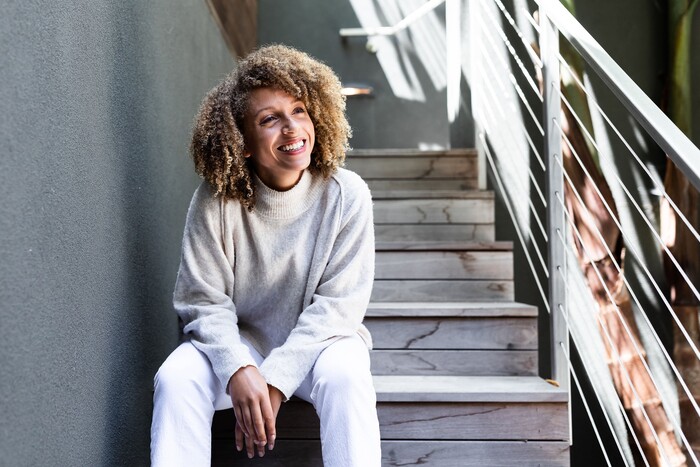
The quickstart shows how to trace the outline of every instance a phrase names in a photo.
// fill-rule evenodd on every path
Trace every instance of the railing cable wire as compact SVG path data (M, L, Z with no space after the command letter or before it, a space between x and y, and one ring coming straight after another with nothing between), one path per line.
M528 250L528 248L513 210L508 194L505 190L494 160L483 132L479 136L484 148L484 151L499 189L503 194L504 203L513 222L514 227L527 261L532 273L547 312L551 313L547 297L542 286ZM544 275L549 275L546 271Z
M626 333L629 337L635 351L656 389L659 390L659 387L649 368L633 334L629 328L627 321L624 317L611 292L605 282L602 275L595 262L592 258L579 231L570 215L566 209L566 205L562 197L557 196L558 200L564 208L565 217L575 235L580 243L585 256L589 263L592 267L612 306ZM670 464L669 460L661 442L634 384L625 365L623 363L620 353L600 315L597 317L611 348L614 352L614 358L618 363L639 405L639 407L648 425L665 461ZM675 419L669 415L669 420L671 420L675 429L681 436L687 449L692 453L692 449L689 444L682 430ZM693 453L692 455L697 465L697 460ZM564 238L560 236L560 240L564 242Z
M588 90L573 71L570 66L563 57L559 55L559 60L573 78L579 88L585 93L588 98L589 102L593 102L598 111L620 140L631 154L636 162L652 182L654 186L669 203L669 204L700 244L700 235L677 206L671 197L667 193L664 186L656 179L638 155L613 123L594 98L590 95ZM578 115L574 115L577 121L589 140L595 145L599 154L601 153L594 140L585 126L580 121ZM562 96L565 103L572 113L574 113L568 101Z
M514 20L503 4L500 0L494 0L494 1L514 30L523 44L528 53L536 66L540 69L542 69L543 65L541 60L536 53L532 48L531 44L529 44Z
M700 408L677 368L668 353L665 347L645 312L641 314L651 333L666 359L666 360L689 399L699 417L700 417ZM607 254L618 273L621 275L623 282L626 286L629 293L636 305L641 309L643 308L634 290L624 274L621 267L615 258L597 225L593 223L594 232L605 249ZM563 171L566 181L580 205L584 207L586 214L591 218L593 217L590 211L584 202L579 192L574 185L568 173L564 169ZM644 361L644 365L652 378L656 387L660 390L659 386L654 379L650 370ZM560 159L555 157L556 161L563 169L563 165Z
M626 242L626 246L627 250L632 252L652 284L674 319L680 331L684 336L697 358L700 360L700 352L675 312L670 304L656 283L648 269L644 264L636 249L630 244ZM570 149L573 155L589 180L592 182L592 186L601 200L607 211L625 239L629 240L619 220L614 214L589 172L585 167L570 141L562 131L563 140ZM559 126L557 122L554 123Z

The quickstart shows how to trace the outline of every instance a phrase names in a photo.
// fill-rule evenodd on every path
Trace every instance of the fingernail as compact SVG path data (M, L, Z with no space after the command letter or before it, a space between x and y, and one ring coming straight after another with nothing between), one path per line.
M239 451L239 453L242 449L242 447L241 446L237 444L236 447L237 451Z
M254 454L250 452L248 452L248 456L250 460L251 459L254 457Z

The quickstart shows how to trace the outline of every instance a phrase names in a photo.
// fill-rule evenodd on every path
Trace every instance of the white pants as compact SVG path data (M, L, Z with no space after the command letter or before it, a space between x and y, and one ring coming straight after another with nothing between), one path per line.
M312 369L294 395L313 404L320 419L320 433L324 466L379 467L381 462L380 436L376 410L376 397L369 368L369 352L359 335L340 339L332 344L321 353ZM174 350L160 368L155 377L154 407L151 431L151 462L153 467L167 466L208 467L211 462L211 425L214 411L232 408L231 398L221 388L207 357L187 341ZM264 358L245 340L258 366Z

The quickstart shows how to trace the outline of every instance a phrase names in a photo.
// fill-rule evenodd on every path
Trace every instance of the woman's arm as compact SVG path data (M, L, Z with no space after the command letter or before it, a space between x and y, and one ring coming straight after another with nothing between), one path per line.
M202 183L196 191L189 207L183 238L181 262L174 293L174 307L184 324L184 331L194 345L207 356L220 383L222 390L227 390L230 377L239 369L246 366L256 366L248 348L241 342L237 322L236 310L232 298L234 279L232 268L226 255L222 230L222 200L214 197L206 182Z
M346 173L345 179L343 207L338 233L334 241L330 256L311 303L300 315L296 325L283 345L273 350L260 367L261 372L269 384L279 389L287 399L294 393L312 367L321 352L338 338L356 334L362 323L369 301L374 278L374 259L375 253L373 219L371 195L366 184L356 174Z

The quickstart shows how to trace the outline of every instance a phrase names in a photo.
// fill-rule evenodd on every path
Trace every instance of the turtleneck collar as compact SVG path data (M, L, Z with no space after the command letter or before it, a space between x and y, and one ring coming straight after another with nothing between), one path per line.
M323 177L312 175L308 169L303 171L302 175L298 183L293 187L286 191L277 191L265 185L253 171L253 175L254 180L256 199L255 206L253 212L266 217L277 219L290 219L298 216L309 209L318 198L318 193L321 188Z

